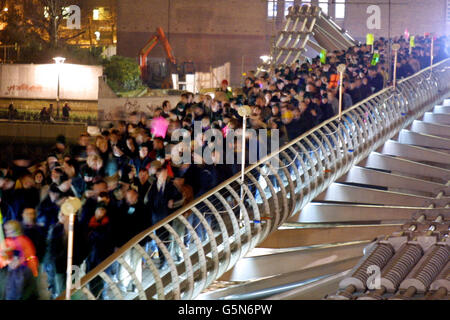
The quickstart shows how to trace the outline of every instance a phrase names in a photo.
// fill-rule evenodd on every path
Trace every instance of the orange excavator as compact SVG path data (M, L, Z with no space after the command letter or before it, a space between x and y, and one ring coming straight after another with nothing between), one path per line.
M177 73L180 75L173 52L173 50L162 28L158 27L155 32L146 44L141 50L139 56L139 60L142 80L151 87L156 88L172 88L172 82L171 77L172 73ZM161 41L168 59L152 58L150 64L148 56L153 49ZM195 72L192 62L183 62L182 74Z

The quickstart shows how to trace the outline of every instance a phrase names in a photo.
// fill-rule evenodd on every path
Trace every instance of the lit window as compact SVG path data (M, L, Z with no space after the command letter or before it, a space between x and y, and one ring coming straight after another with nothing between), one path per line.
M328 11L329 7L328 0L319 0L319 6L324 14L328 15Z
M94 9L93 12L93 20L99 20L100 16L100 14L99 9Z
M267 14L268 18L275 18L277 15L277 0L269 0L267 8L268 8L268 12Z
M338 0L337 2L336 0L335 11L335 18L338 19L344 19L345 17L345 0Z
M106 7L98 7L100 8L95 8L93 11L93 20L107 20L111 18L111 15L110 8Z
M284 16L287 16L289 13L289 7L295 6L294 5L294 1L285 1L285 5Z

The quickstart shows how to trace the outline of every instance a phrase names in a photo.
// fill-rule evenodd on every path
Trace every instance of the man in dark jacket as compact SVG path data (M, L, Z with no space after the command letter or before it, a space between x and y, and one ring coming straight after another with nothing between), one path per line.
M61 203L61 192L58 188L56 184L51 184L49 190L47 197L42 201L38 208L37 221L38 225L44 228L45 234L46 235L51 225L55 224L58 220L58 215Z
M333 109L331 105L328 101L328 97L325 93L325 95L323 95L320 107L322 111L322 116L320 120L318 121L322 122L327 120L331 118L335 115Z
M44 228L37 225L36 222L36 210L33 208L25 208L22 214L22 226L25 237L26 236L32 241L35 247L36 251L36 255L40 263L44 256L46 247L45 246L45 241L46 241Z
M17 220L21 221L22 218L21 215L23 211L26 207L31 208L36 208L39 204L40 199L39 190L34 187L34 180L31 174L24 174L20 179L21 184L22 188L15 190L14 194L14 198L12 202L11 201L11 206L13 210L18 216Z
M86 271L89 272L108 257L114 252L114 246L112 230L110 220L108 216L107 208L108 206L104 203L99 203L95 211L95 215L90 219L88 226L87 240L90 250L89 254L86 260ZM90 284L90 290L96 297L104 288L104 284L100 277L95 277ZM102 297L104 297L106 292L103 292ZM106 273L109 273L108 269Z
M128 189L130 190L126 191L125 198L118 209L117 219L119 219L121 230L117 230L116 238L116 246L121 247L133 237L150 226L151 224L151 216L144 206L142 202L139 201L139 195L137 191L133 189Z
M384 83L383 76L379 73L377 71L376 67L370 67L369 72L369 84L373 89L373 93L376 93L382 90L383 88Z
M44 261L45 266L44 267L48 277L49 288L53 299L57 298L65 289L65 278L67 267L67 250L68 228L68 217L61 212L58 213L58 222L52 225L49 230L47 238L47 249ZM73 256L73 265L81 265L83 259L80 253L84 251L82 244L84 240L76 236L74 237ZM81 234L78 222L75 219L74 230L74 235Z
M133 237L149 226L151 221L149 212L139 200L139 196L137 191L133 189L129 189L125 195L125 200L119 208L121 233L114 236L119 238L117 240L117 247L121 247ZM141 256L133 249L127 251L123 258L131 267L135 272L136 276L139 281L142 279L142 263ZM119 278L124 288L128 291L132 291L136 290L134 285L126 269L121 266L119 273Z
M350 87L347 91L347 93L351 96L353 104L357 104L358 102L362 101L362 95L360 89L356 86L356 82L353 80L351 80L350 83Z
M182 199L182 195L168 178L167 173L167 168L163 167L157 169L156 176L157 180L153 184L149 191L147 207L151 213L151 220L153 225L170 215L175 210L174 203ZM160 238L160 240L164 242L169 239L169 232L164 228L158 228L156 231L156 236ZM161 269L164 265L166 260L164 255L159 249L160 265Z

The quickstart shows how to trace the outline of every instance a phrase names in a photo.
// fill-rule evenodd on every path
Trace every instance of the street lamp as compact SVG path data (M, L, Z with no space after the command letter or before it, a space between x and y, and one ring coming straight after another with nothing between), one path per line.
M343 75L346 69L346 65L344 64L340 64L339 66L338 64L337 71L338 71L340 76L339 79L339 120L341 120L342 116L342 112L343 94Z
M246 153L246 127L247 117L251 116L252 110L248 105L246 105L238 108L238 113L243 119L242 137L241 148L241 183L242 183L240 191L240 197L243 202L244 198L244 191L243 187L244 183L245 163ZM240 215L240 219L242 219L243 214L241 211Z
M397 75L397 66L398 56L398 52L401 46L397 43L396 43L392 45L392 49L394 50L395 57L394 55L394 63L393 80L393 87L394 91L396 89Z
M58 80L57 83L57 117L59 117L60 103L59 105L60 97L60 69L61 71L60 65L64 64L64 63L66 59L62 57L56 57L52 59L54 60L57 67Z
M68 222L66 219L65 224L68 223L68 231L67 258L66 281L66 300L70 300L71 295L72 281L72 274L73 252L74 228L75 216L81 207L81 202L79 198L73 197L68 197L64 202L61 207L61 212L64 216L68 217Z

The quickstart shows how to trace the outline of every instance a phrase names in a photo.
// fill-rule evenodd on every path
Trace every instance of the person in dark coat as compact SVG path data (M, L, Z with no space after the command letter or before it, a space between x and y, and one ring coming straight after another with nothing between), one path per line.
M373 93L376 93L382 90L383 88L384 83L383 76L378 72L377 71L376 67L370 67L369 72L369 86L373 88Z
M148 144L145 143L139 146L139 155L134 158L130 161L130 165L134 166L136 170L136 174L139 174L140 170L147 170L149 167L152 160L150 159L149 154L149 148Z
M69 119L71 109L68 104L69 103L65 103L62 109L62 118L64 121L68 121Z
M351 96L353 104L356 104L364 99L362 99L361 89L356 86L356 82L353 80L351 80L350 83L350 87L347 91L347 93Z
M12 208L8 203L6 200L6 198L3 194L3 192L0 188L0 216L2 216L3 222L4 223L10 220L18 220L16 217L15 213Z
M130 240L133 237L151 225L151 214L147 211L142 202L139 201L139 195L137 191L133 189L129 189L125 195L125 200L119 208L119 212L120 226L121 227L120 234L118 232L117 247L120 247Z
M149 191L152 184L153 180L150 180L149 173L150 172L146 169L142 170L139 170L138 177L134 178L133 184L137 189L139 196L139 201L144 202L144 200Z
M407 58L402 57L400 60L399 65L397 68L397 75L398 79L400 79L408 77L414 74L414 71L411 66L406 59Z
M107 213L107 205L104 203L99 203L95 211L95 215L90 219L88 226L88 241L90 252L86 261L87 263L87 272L93 269L105 259L112 254L114 250L110 220Z
M61 295L65 288L65 279L67 267L67 254L68 232L68 217L61 212L58 213L58 222L52 225L49 230L47 238L47 248L44 260L44 267L48 277L49 289L51 293L51 297L54 299ZM73 260L73 265L80 266L83 260L81 252L86 251L83 247L84 240L78 235L82 234L77 220L75 218L74 231Z
M150 226L151 222L151 216L144 206L142 202L139 201L139 196L137 191L133 189L129 189L125 195L125 200L119 208L121 230L115 237L117 236L117 247L121 247L132 238L146 228ZM134 250L128 250L123 256L123 258L131 267L135 272L136 277L140 281L142 278L142 260L140 255ZM126 269L121 266L119 270L119 279L122 287L128 291L132 291L136 290L134 285Z
M156 174L157 179L149 190L147 207L151 213L151 220L153 225L170 215L175 209L175 203L182 199L182 195L168 178L167 173L167 168L163 166L163 167L157 169ZM169 240L169 234L166 229L162 228L156 229L156 235L163 242ZM166 259L163 253L159 250L160 264L160 269L164 266Z
M324 96L323 94L322 101L320 107L322 111L322 116L319 122L322 122L327 120L331 118L335 115L333 109L331 105L328 101L328 98L326 94Z
M87 242L90 249L89 255L86 260L86 271L89 272L102 262L114 252L114 247L112 230L110 220L107 213L107 205L104 203L99 203L95 211L95 215L90 219L88 226ZM96 297L104 288L104 284L100 277L95 277L90 284L90 290ZM104 293L103 291L102 297L104 297Z
M58 215L61 203L62 198L60 197L61 193L56 184L52 183L50 186L48 194L41 203L38 208L37 221L38 225L44 228L45 234L46 235L51 225L54 225L58 220Z
M36 254L38 261L42 261L46 250L45 241L46 241L44 228L36 224L36 210L33 208L25 208L22 214L22 226L25 237L26 236L32 241L36 250Z
M26 206L27 207L34 208L38 206L40 201L40 194L39 190L34 187L34 180L31 174L28 173L21 177L20 182L23 188L16 189L14 193L14 198L11 203L11 207L18 217L19 222L22 219L21 214Z
M363 100L369 97L373 94L372 90L369 84L369 81L367 77L364 77L362 80L362 84L360 88L361 92L361 96Z

